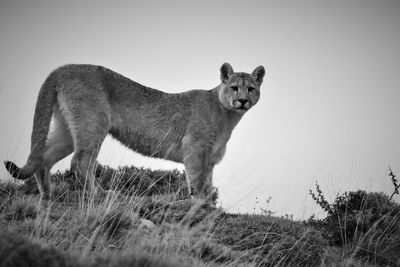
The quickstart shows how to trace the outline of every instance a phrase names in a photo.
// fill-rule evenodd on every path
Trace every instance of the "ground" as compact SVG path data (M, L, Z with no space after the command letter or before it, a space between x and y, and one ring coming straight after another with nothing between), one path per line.
M102 197L96 197L83 189L82 182L77 181L71 172L53 174L52 180L55 187L52 199L39 205L39 197L34 180L29 180L22 184L11 181L3 183L0 188L0 250L1 266L289 266L318 266L323 265L376 266L379 262L357 256L354 249L346 245L332 244L320 224L293 220L289 217L285 218L275 217L267 213L259 215L243 214L230 214L212 204L188 198L184 173L178 172L153 171L128 167L117 170L100 166L97 170L98 181L105 188L114 190ZM396 265L400 262L389 262L389 265Z

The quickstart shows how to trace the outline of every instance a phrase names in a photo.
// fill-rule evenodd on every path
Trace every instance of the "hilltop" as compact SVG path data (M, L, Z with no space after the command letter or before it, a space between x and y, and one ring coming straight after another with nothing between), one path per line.
M189 199L184 173L177 171L154 171L132 167L124 167L116 170L99 165L95 174L103 188L114 190L102 198L95 198L83 189L84 181L77 181L71 172L56 172L51 179L55 185L53 198L39 209L37 205L39 197L34 178L20 185L12 182L3 183L0 187L0 223L2 231L0 235L0 266L289 266L349 265L353 266L400 265L400 207L383 194L371 194L360 191L343 198L341 203L346 206L345 213L340 213L343 205L326 203L319 188L313 196L319 205L326 208L328 216L323 220L294 221L290 218L275 217L270 214L258 215L228 213L209 204ZM364 199L360 205L351 207L355 214L346 210L355 200ZM379 203L379 207L367 203ZM346 214L344 224L342 218L342 214ZM373 202L366 201L372 197ZM336 222L334 216L339 218Z

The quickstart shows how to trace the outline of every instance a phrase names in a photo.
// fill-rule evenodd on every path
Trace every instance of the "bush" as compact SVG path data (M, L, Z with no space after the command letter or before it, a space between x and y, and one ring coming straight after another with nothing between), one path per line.
M373 192L368 193L362 190L346 192L343 194L336 197L335 201L331 204L327 203L317 184L317 191L318 195L311 193L314 199L320 207L324 209L328 214L326 218L321 221L311 218L307 223L320 228L324 228L326 237L330 240L331 244L336 245L345 245L349 243L355 243L359 240L360 236L364 234L379 220L383 217L400 210L400 206L394 202L390 200L386 194Z
M400 266L400 213L395 211L392 212L385 215L381 218L360 238L353 253L354 257L366 261L372 262L379 265L393 265Z
M127 195L146 196L168 194L175 194L175 199L185 199L190 197L188 193L186 178L184 173L177 170L168 171L160 170L153 170L141 168L137 168L133 166L120 167L116 169L98 164L95 172L96 180L102 188L107 189L118 190ZM86 181L79 181L71 171L68 170L64 172L59 171L52 175L52 182L58 185L66 182L71 190L82 190Z
M257 264L257 266L274 266L278 265L285 266L296 266L300 265L313 266L320 264L325 253L325 247L327 242L318 231L287 219L277 218L260 215L247 215L225 214L218 218L218 223L214 230L214 238L220 243L230 247L237 251L247 251Z
M157 195L173 195L175 200L182 200L191 198L188 190L186 177L185 173L177 170L165 171L167 170L155 170L140 168L129 166L120 167L116 169L98 164L95 171L96 181L101 187L107 190L117 190L126 195L134 195L139 197ZM62 172L58 171L51 176L52 183L55 184L53 196L63 198L63 193L70 190L74 191L83 189L85 185L85 181L81 181L75 177L75 174L69 170ZM35 178L31 177L25 181L19 190L25 194L38 194L39 192ZM218 196L218 190L214 186L212 195L210 198L212 202L216 203Z
M399 265L400 247L400 205L391 200L394 194L398 194L398 184L392 171L390 170L390 175L394 188L394 192L390 197L384 193L380 192L367 192L362 190L346 192L336 197L333 203L329 203L320 189L318 183L316 183L316 194L310 190L310 194L315 201L323 210L327 212L327 217L322 220L315 220L313 216L305 223L314 226L322 232L332 245L343 246L346 248L353 258L378 264L387 265Z
M38 212L37 201L37 200L33 198L28 196L29 197L16 198L11 201L11 203L7 209L4 218L7 220L20 220L31 219L36 218Z

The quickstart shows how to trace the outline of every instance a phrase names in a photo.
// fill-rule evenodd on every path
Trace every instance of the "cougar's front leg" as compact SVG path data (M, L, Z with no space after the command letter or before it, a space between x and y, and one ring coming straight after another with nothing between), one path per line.
M207 199L209 195L212 191L212 182L213 165L207 163L206 156L203 152L192 152L187 154L184 160L185 171L188 184L189 190L193 196L203 199Z

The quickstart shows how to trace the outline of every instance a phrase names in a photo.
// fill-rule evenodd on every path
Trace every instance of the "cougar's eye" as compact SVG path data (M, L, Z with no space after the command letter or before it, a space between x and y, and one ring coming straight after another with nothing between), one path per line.
M231 89L236 92L238 92L238 87L236 86L231 86Z
M248 90L249 93L253 93L255 90L255 88L253 87L249 87Z

